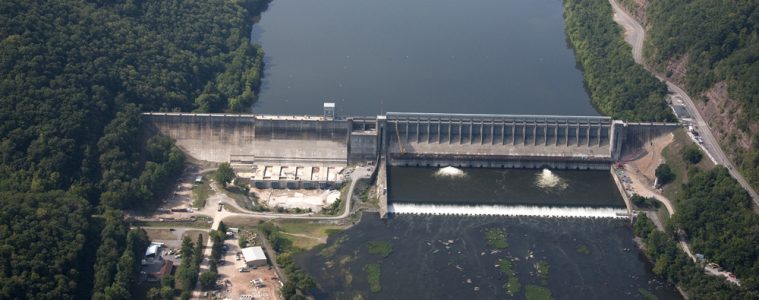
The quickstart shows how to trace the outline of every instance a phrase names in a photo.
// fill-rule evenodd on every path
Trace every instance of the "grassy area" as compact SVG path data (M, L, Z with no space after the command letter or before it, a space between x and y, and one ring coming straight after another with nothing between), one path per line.
M652 293L647 290L643 288L639 288L638 290L641 295L647 300L658 300L658 297Z
M336 252L338 247L345 241L346 241L348 237L344 235L345 236L340 236L335 242L333 245L329 246L323 248L319 253L322 257L329 257L333 256Z
M669 165L676 177L674 181L668 184L663 187L663 194L673 202L682 191L682 184L688 181L688 168L698 167L703 170L708 170L714 167L712 161L705 155L698 164L693 165L683 159L683 154L688 147L693 147L697 146L690 138L684 129L679 129L674 132L674 139L672 143L663 149L662 154L667 164Z
M381 291L380 277L381 271L381 265L378 263L373 263L365 265L364 270L366 272L368 281L369 283L371 293L377 293Z
M288 220L286 221L280 221L276 222L284 234L284 237L292 242L294 246L301 249L308 250L318 245L326 243L327 237L343 229L343 227L332 224L327 224L311 221Z
M231 205L229 205L226 203L224 203L224 207L223 209L230 212L235 213L242 213L244 212Z
M151 241L152 240L177 240L177 238L176 234L168 229L162 229L146 228L148 229L144 229Z
M180 240L184 238L185 237L189 237L191 240L196 241L199 234L204 236L204 241L208 233L204 231L200 230L186 230L183 234Z
M525 288L525 298L528 300L549 300L554 299L552 296L551 291L547 288L541 286L533 285L527 285Z
M205 180L200 184L196 185L192 187L193 200L193 204L192 204L194 208L199 209L203 208L206 204L206 202L209 197L213 192L208 181L209 180Z
M378 255L384 258L385 257L389 256L389 255L392 251L392 246L390 243L382 241L370 241L367 245L368 250L369 254Z
M165 227L163 228L180 227L205 228L210 228L212 220L210 217L204 216L199 216L193 221L170 222L148 221L134 221L132 226L145 227Z
M541 278L542 284L547 284L547 282L549 274L550 265L545 261L542 260L537 262L534 266L536 270L537 275Z
M502 286L507 292L510 296L514 296L519 292L521 288L521 284L520 284L516 275L512 268L513 266L511 261L507 259L499 259L497 262L498 267L503 274L508 278L506 283Z
M585 245L581 245L577 247L577 252L583 254L590 255L591 253L590 249Z
M501 228L490 228L486 230L485 237L487 243L491 247L498 249L504 249L508 248L507 235L505 229Z
M232 199L234 199L235 203L239 206L250 211L256 211L256 206L253 199L257 199L255 193L247 193L237 187L233 186L229 186L221 189L224 193L226 195Z

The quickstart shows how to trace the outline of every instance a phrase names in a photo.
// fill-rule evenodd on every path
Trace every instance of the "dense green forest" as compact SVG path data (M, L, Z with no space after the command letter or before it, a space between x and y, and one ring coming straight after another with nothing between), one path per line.
M739 104L740 113L731 112L729 117L734 119L737 128L749 136L752 141L747 149L737 145L733 133L728 133L725 141L728 145L725 150L733 155L744 176L751 182L755 189L759 189L759 117L759 1L751 0L660 0L650 2L645 8L647 35L644 53L648 62L660 72L672 75L666 71L667 64L671 61L685 58L687 64L685 77L681 79L694 101L700 101L706 98L699 96L720 82L727 83L728 97ZM629 0L624 4L628 7L638 7Z
M567 33L576 53L577 59L583 70L584 79L593 104L602 114L630 121L673 121L674 117L665 101L667 87L633 60L630 48L621 37L621 30L613 20L611 8L607 0L564 0L564 11Z
M249 33L254 20L267 4L268 0L165 0L68 0L50 1L0 0L0 236L0 299L129 299L146 239L142 231L129 230L120 210L148 206L182 170L184 162L182 154L167 138L147 135L141 129L141 111L243 111L255 101L261 74L263 53L259 47L250 44Z
M759 292L759 235L759 216L752 209L752 201L747 192L733 179L725 168L719 167L706 172L695 170L690 172L689 179L677 201L676 213L671 221L676 228L683 228L694 250L705 255L708 259L718 263L734 273L742 280L742 286Z
M681 286L693 299L759 299L759 250L756 246L759 242L759 215L753 212L751 200L748 194L729 174L725 168L718 167L708 171L701 171L697 168L691 168L689 176L689 182L683 186L683 193L678 196L676 204L676 212L670 220L667 233L657 231L652 222L643 215L639 216L634 227L635 234L641 237L646 245L646 254L654 260L654 273ZM684 239L689 242L693 251L704 254L708 261L717 263L735 274L741 281L741 288L725 282L724 278L711 276L704 274L703 267L693 263L677 245L677 239Z

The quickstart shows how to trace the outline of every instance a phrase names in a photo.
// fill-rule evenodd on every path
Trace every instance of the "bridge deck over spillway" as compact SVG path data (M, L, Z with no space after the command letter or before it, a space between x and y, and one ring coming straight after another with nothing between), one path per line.
M424 113L387 113L385 136L387 140L387 154L394 159L408 159L438 157L453 157L474 160L486 157L510 159L601 161L607 162L611 160L613 121L607 117L577 116L502 115L488 114L446 114Z

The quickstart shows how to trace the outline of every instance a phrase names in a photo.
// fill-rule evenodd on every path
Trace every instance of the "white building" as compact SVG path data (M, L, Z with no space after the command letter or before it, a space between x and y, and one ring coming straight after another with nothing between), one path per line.
M263 247L256 246L254 247L248 247L242 249L243 260L245 261L246 265L254 267L262 266L267 264L267 258L262 248Z

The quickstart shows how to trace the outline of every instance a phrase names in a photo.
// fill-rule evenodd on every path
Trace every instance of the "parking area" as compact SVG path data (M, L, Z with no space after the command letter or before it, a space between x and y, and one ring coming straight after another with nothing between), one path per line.
M220 298L237 299L279 299L277 294L281 284L273 268L266 266L255 268L247 268L241 254L238 256L240 250L236 233L233 238L228 238L225 242L227 250L223 257L224 263L218 266L219 278L218 282L222 287ZM241 268L244 268L241 273Z

